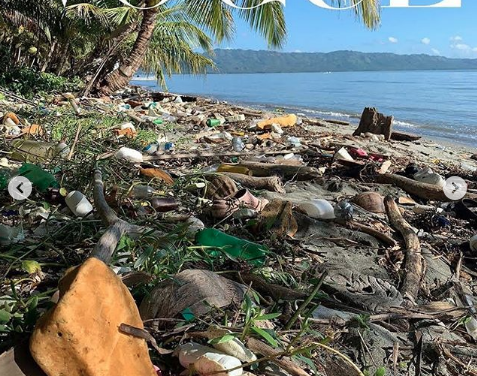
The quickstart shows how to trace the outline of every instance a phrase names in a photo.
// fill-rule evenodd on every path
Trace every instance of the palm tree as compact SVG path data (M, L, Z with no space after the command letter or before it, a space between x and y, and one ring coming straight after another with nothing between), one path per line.
M285 42L286 28L283 7L275 1L252 9L234 9L221 0L171 0L164 5L154 7L160 0L128 0L136 6L149 8L142 11L128 6L118 6L118 0L68 0L68 8L64 8L61 0L0 0L0 48L7 48L16 59L10 62L26 65L30 67L36 66L38 70L73 75L89 76L90 82L87 89L93 88L103 93L111 93L125 86L140 67L157 76L160 82L164 84L164 75L186 70L192 73L204 73L207 67L213 64L211 60L201 55L199 49L212 53L212 42L219 43L232 37L234 33L234 17L240 17L264 37L270 47L279 48ZM375 28L379 21L379 0L334 0L339 5L351 1L357 16L367 27ZM234 0L239 7L248 8L261 4L262 0ZM38 51L34 57L21 53L26 49L22 45L35 45ZM29 32L20 35L14 31L23 28Z
M264 36L270 47L282 47L286 34L286 25L282 6L275 2L265 4L259 7L254 6L261 4L262 0L238 0L236 4L242 8L251 8L234 11L221 0L184 0L188 14L195 23L209 32L217 42L230 38L233 33L233 14L237 15L248 22L252 28ZM139 68L146 54L156 26L155 21L158 15L158 10L154 8L143 10L143 16L138 35L129 57L122 62L119 67L106 76L104 80L100 85L100 91L106 95L125 86ZM376 27L379 21L379 0L351 0L357 16L370 28ZM146 0L147 7L154 7L158 0ZM342 5L342 0L337 0L338 5Z
M156 26L156 21L159 11L154 6L158 0L146 0L146 8L143 12L143 16L136 40L130 54L126 60L121 63L119 67L109 74L100 85L100 91L104 94L108 94L125 86L139 68L146 54ZM212 34L216 41L220 42L225 38L230 38L233 33L233 10L221 0L184 0L187 14L196 24ZM246 20L250 25L264 36L271 47L280 47L284 42L286 31L283 9L279 3L269 3L260 7L249 10L242 10L237 12L238 16ZM259 4L262 0L240 0L241 7L249 7Z

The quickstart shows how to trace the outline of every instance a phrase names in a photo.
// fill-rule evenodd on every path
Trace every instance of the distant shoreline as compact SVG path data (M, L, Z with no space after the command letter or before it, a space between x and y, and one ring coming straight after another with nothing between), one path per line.
M236 49L215 49L214 54L206 55L216 63L216 69L208 69L208 73L213 74L254 73L312 73L335 72L366 72L399 71L477 70L477 59L465 58L450 58L437 55L417 54L404 55L391 53L372 53L352 51L314 52L288 52L244 50Z

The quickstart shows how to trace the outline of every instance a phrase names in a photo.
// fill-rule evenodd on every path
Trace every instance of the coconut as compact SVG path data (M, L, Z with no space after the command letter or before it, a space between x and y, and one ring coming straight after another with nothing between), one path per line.
M368 192L356 195L353 199L352 202L364 209L370 212L377 213L385 213L384 198L379 193L375 192Z

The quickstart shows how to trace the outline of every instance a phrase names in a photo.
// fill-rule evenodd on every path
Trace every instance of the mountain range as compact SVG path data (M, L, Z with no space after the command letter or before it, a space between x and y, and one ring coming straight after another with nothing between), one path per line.
M429 70L477 70L477 59L465 59L449 58L441 56L432 56L424 54L404 55L389 53L367 53L352 51L338 51L326 53L318 53L262 51L233 49L215 49L215 56L211 56L217 65L217 70L212 70L208 73L285 73L310 72L370 71Z

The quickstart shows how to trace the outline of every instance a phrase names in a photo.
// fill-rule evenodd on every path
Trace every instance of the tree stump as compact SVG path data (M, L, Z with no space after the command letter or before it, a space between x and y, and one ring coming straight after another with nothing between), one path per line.
M391 138L393 125L393 116L386 116L378 112L376 108L366 107L363 112L361 118L359 126L353 134L354 137L363 133L383 134L388 141Z

